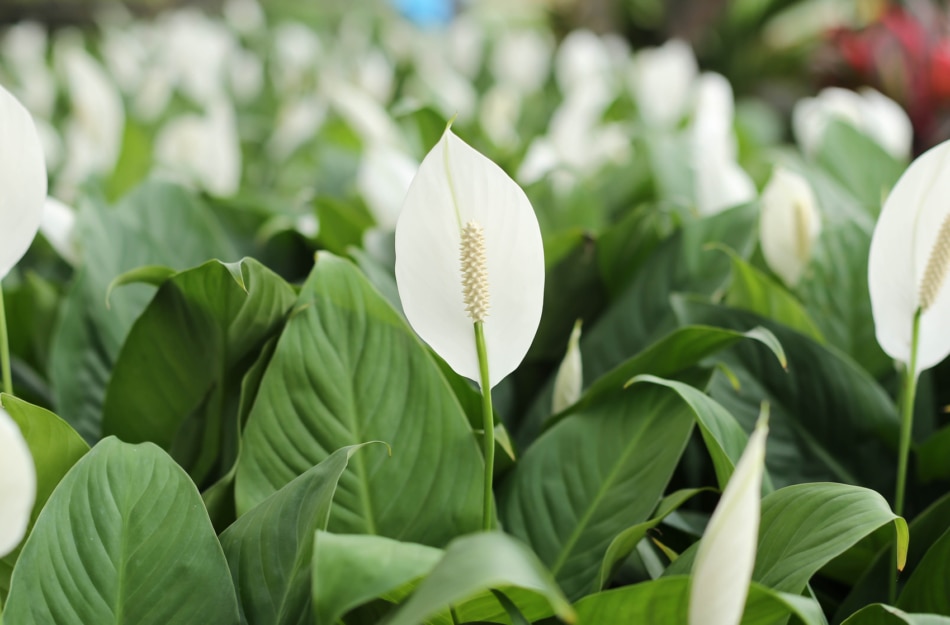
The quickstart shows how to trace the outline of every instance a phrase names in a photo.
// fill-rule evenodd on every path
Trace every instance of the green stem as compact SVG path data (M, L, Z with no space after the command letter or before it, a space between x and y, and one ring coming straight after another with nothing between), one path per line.
M12 395L13 391L11 368L10 359L9 343L3 297L2 286L0 286L0 370L2 370L3 392Z
M917 379L917 358L921 310L917 309L913 322L910 360L904 371L901 399L900 430L897 477L894 510L898 516L903 516L909 455L911 442ZM892 574L889 578L889 603L894 604L896 600L897 590L897 576ZM896 543L892 551L893 559L896 563L897 548Z
M914 316L913 325L910 360L904 373L901 405L899 450L897 480L895 500L895 511L897 515L903 516L907 472L913 421L917 379L916 365L918 348L919 330L921 312L919 309Z
M483 415L485 469L484 482L483 527L484 531L491 531L493 524L492 497L492 484L494 465L494 423L487 353L482 322L475 322L474 327L477 353L479 365Z

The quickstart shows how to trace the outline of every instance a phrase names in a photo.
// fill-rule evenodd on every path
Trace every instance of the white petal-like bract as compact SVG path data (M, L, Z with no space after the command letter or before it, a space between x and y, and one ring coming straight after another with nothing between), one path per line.
M568 348L556 374L552 404L552 413L556 414L571 406L579 400L583 389L583 375L582 358L579 346L579 342L581 335L581 321L577 320L568 341Z
M0 86L0 279L4 278L26 253L38 230L42 217L43 206L47 191L46 168L41 143L31 116L13 95Z
M810 259L812 247L821 230L821 223L814 195L808 181L798 173L779 167L774 171L761 196L762 210L760 220L760 241L764 257L770 269L790 287L794 287L799 281Z
M912 162L888 196L880 215L870 245L868 275L870 296L877 340L885 352L893 358L906 364L910 362L913 322L917 309L921 308L917 364L917 373L937 364L950 353L950 288L945 284L950 260L950 204L946 201L950 194L950 140L931 149ZM926 302L921 298L926 293Z
M0 557L6 556L21 542L27 529L36 495L36 475L32 456L18 426L4 410L0 407Z
M712 515L699 545L692 571L689 610L689 625L738 625L741 620L755 562L760 518L761 489L768 429L765 419L760 419Z
M670 39L662 47L641 49L636 55L629 76L629 84L635 98L641 116L647 123L670 127L679 122L686 113L698 71L698 65L690 45L680 40Z
M490 305L483 328L488 352L490 386L494 386L521 363L535 335L540 320L544 287L543 247L537 218L523 190L499 167L447 130L423 161L409 189L396 228L396 279L405 314L416 332L460 375L479 381L479 370L472 319L466 314L460 260L461 228L473 220L483 229Z

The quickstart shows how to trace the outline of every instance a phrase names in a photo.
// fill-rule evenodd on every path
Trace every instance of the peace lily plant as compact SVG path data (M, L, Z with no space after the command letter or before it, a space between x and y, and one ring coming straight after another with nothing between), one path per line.
M0 283L6 277L27 251L40 226L47 189L46 167L39 138L31 116L13 95L0 85L0 238ZM2 366L3 391L13 394L6 323L2 293L0 289L0 362Z
M950 191L950 142L944 142L914 160L898 181L885 202L872 237L869 254L868 281L877 340L887 354L903 365L904 381L901 402L901 427L895 511L900 515L903 511L917 378L921 372L939 363L950 353L950 290L945 286L950 268L950 207L946 200Z
M515 369L524 358L540 323L545 273L542 242L537 218L523 190L499 167L446 129L440 141L426 156L408 190L396 228L396 278L403 309L412 327L457 373L478 383L482 391L485 462L483 528L492 528L492 484L494 449L494 419L490 390Z

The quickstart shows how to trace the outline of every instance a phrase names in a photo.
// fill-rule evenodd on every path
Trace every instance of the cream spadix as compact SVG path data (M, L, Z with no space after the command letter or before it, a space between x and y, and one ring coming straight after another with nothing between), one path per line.
M914 319L920 310L916 366L914 375L937 364L950 353L950 289L946 284L950 252L950 142L944 142L918 157L903 174L887 198L876 225L870 246L868 275L870 296L877 340L885 352L896 360L909 365L911 359Z
M765 446L768 429L766 418L760 418L708 524L700 543L692 571L689 610L689 625L738 625L741 620L755 562L760 518L761 486L764 469Z
M34 463L28 447L18 426L4 410L0 407L0 557L6 556L21 542L27 529L36 494L36 479Z
M412 327L457 373L476 381L481 379L472 323L482 322L488 357L490 388L519 366L536 333L540 319L544 285L543 247L537 218L523 190L495 164L447 130L424 159L408 191L396 228L396 277L403 308Z
M0 281L4 278L23 256L32 242L40 226L47 189L46 169L41 143L31 116L13 95L0 86Z

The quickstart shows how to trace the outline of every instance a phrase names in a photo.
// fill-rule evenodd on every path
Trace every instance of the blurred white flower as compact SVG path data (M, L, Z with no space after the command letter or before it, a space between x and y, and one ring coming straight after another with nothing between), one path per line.
M316 82L316 69L323 57L323 46L317 34L307 26L298 22L286 22L278 25L273 31L274 57L271 64L274 85L279 93L294 93L310 86Z
M33 115L45 119L51 118L54 109L56 94L56 80L48 66L46 58L48 39L45 27L35 22L25 21L10 26L6 31L0 49L5 65L17 79L17 86L10 86L22 103Z
M133 97L132 108L133 116L145 122L154 122L165 112L174 92L175 82L172 69L163 64L156 63L147 67L137 90Z
M123 24L119 27L105 27L100 42L100 51L106 66L121 91L126 94L135 94L143 80L143 74L150 61L151 51L147 48L143 28L134 24Z
M91 175L106 175L112 172L118 159L122 144L125 125L125 114L121 95L102 67L83 47L70 43L57 47L57 63L68 86L71 108L71 113L64 132L66 158L58 180L63 195L71 196L75 187Z
M371 144L364 152L359 168L356 181L357 188L374 217L377 225L383 229L392 231L395 227L408 189L419 167L419 162L404 153L386 144Z
M896 158L905 159L909 156L912 147L913 131L910 120L900 105L873 89L863 87L860 92L834 87L823 89L815 98L805 98L796 103L792 115L792 127L797 142L805 154L815 154L820 148L828 126L833 119L848 123L874 140Z
M427 102L435 106L443 117L448 118L456 117L460 123L468 123L475 116L478 95L477 91L469 80L450 66L448 62L438 57L431 57L417 64L413 75L406 88L409 95L415 97L421 102Z
M0 407L0 558L12 552L23 539L27 530L36 496L36 473L33 459L28 446L18 426L4 410Z
M579 342L581 335L581 321L577 320L569 337L567 350L556 374L552 402L552 414L556 414L571 406L579 400L583 389L583 377L582 358L579 346Z
M384 143L400 148L405 144L402 134L390 115L379 103L365 92L343 80L327 74L322 77L321 92L328 98L332 108L360 137L364 145Z
M612 91L608 86L612 81L612 61L611 54L601 37L588 30L574 30L560 44L555 57L555 78L562 93L566 95L592 88L597 90ZM610 93L610 98L615 94Z
M323 99L311 95L288 100L282 103L277 115L275 129L267 144L267 152L277 159L282 160L288 157L300 147L312 139L325 121L328 106Z
M540 29L525 28L506 30L497 41L492 51L490 69L496 83L512 89L517 89L524 95L532 94L540 89L549 78L554 45L548 33Z
M464 14L455 18L448 27L445 33L447 40L448 58L453 68L469 81L473 80L481 70L485 49L485 35L483 27L475 18L469 15Z
M155 159L159 169L178 179L196 183L208 192L220 196L230 196L237 192L240 182L242 157L234 113L229 101L221 100L210 106L205 116L186 114L173 119L162 128L156 140Z
M162 62L170 69L180 91L198 105L208 106L224 96L227 62L237 45L234 35L219 21L213 20L196 9L188 8L167 13L160 22Z
M45 200L42 219L39 230L57 253L70 265L75 266L79 265L80 255L79 246L75 236L76 214L75 209L50 196Z
M766 420L760 418L710 519L699 545L691 575L689 610L689 625L740 625L752 575L757 548L760 519L761 493L768 429Z
M525 193L496 165L448 131L424 159L408 191L396 229L396 278L403 309L412 327L457 373L476 381L481 380L473 324L482 322L488 357L489 389L519 366L535 335L540 319L544 286L544 263L542 242L537 219Z
M777 166L761 195L760 241L763 254L769 267L789 288L797 285L811 257L812 247L821 230L821 222L815 198L810 185L804 177L797 173Z
M909 365L912 351L914 318L919 314L919 333L915 375L939 363L950 353L950 288L945 284L950 270L950 196L950 141L937 145L913 161L891 191L882 209L872 237L869 254L868 278L871 303L877 339L883 350L894 359Z
M703 73L696 82L695 109L690 130L697 210L704 215L713 214L728 208L754 199L756 195L755 184L736 161L737 151L736 140L733 128L734 106L731 86L723 76L713 73Z
M263 29L267 25L263 9L257 0L227 0L223 7L223 15L228 25L236 32L242 35L251 35Z
M0 136L4 137L0 145L0 281L4 278L24 255L34 239L42 219L43 204L47 194L47 177L41 145L30 114L10 93L0 86ZM0 454L1 462L4 454Z
M689 108L695 83L699 73L697 61L690 46L681 40L671 39L659 48L645 48L636 53L628 73L628 84L637 104L641 118L647 123L668 127L675 126L684 116Z
M517 127L521 112L521 97L519 89L503 84L497 84L486 91L482 98L479 110L479 123L486 136L495 144L504 148L511 148L517 145L519 138Z
M232 52L228 62L228 82L232 93L238 102L245 103L252 101L260 95L264 82L264 68L261 59L253 52L240 48L236 48Z
M379 103L385 105L392 97L394 89L395 69L391 61L381 50L375 48L362 53L357 62L356 82L359 87L374 98Z

